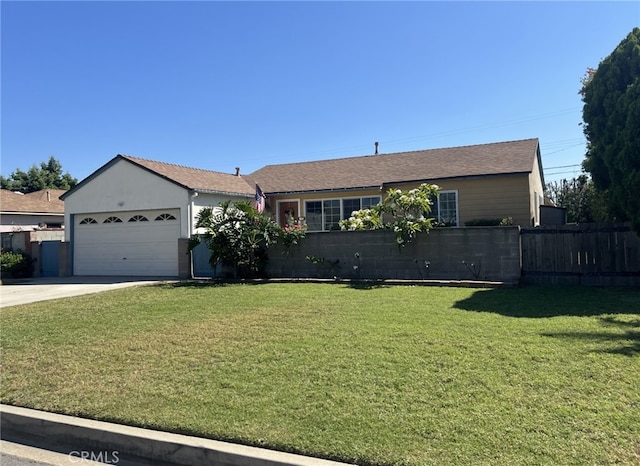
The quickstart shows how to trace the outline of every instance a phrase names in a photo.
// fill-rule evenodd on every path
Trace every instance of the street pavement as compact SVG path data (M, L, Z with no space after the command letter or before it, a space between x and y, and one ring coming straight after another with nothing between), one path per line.
M89 466L103 464L92 461L88 458L83 458L77 455L73 455L65 454L3 440L0 440L0 465L5 466L63 466L76 465L80 464Z

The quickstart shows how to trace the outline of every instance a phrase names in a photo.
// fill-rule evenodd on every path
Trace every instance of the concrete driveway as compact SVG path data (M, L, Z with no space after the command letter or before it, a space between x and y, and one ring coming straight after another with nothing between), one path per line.
M67 297L96 293L109 290L141 285L145 285L176 280L154 277L64 277L62 278L41 278L18 280L0 286L0 307L5 307Z

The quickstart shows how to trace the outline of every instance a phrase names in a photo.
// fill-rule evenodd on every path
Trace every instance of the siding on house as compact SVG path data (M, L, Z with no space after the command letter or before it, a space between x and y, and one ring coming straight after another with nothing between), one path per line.
M459 226L464 226L465 222L476 219L498 219L511 216L515 225L530 226L533 213L528 199L534 195L529 190L529 177L525 174L503 176L483 177L442 180L435 180L430 183L440 186L441 191L457 191L458 203ZM305 201L312 200L344 199L358 197L385 196L388 188L376 189L306 193L298 197L292 196L274 196L269 198L270 206L276 220L280 220L276 214L277 204L280 200L300 201L300 216L304 216ZM393 189L409 190L417 187L421 183L400 183L393 185Z
M406 190L414 188L425 182L439 185L442 191L455 191L457 195L458 226L463 226L465 222L475 219L492 219L512 217L515 225L527 226L539 224L539 208L542 199L543 187L538 139L391 154L387 154L278 165L269 165L249 175L248 179L257 182L268 196L267 203L276 218L281 222L278 201L300 201L300 216L304 216L305 201L315 199L342 199L375 195L384 196L389 188Z
M495 219L507 217L512 217L515 225L530 225L528 176L524 175L512 175L502 177L447 180L440 182L435 182L444 190L458 190L458 198L460 226L464 226L467 221L478 219Z

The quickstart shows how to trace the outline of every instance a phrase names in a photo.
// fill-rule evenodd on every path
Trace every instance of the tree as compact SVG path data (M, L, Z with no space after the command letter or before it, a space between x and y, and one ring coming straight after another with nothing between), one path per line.
M640 28L634 28L632 32L619 44L613 52L600 63L597 69L589 69L582 83L581 93L584 104L583 110L584 132L587 139L587 151L583 166L591 176L596 189L607 194L611 213L615 220L622 221L630 220L635 231L640 234Z
M545 194L556 206L565 208L567 213L567 221L570 223L582 223L605 222L610 220L604 195L595 189L592 181L585 175L581 175L576 178L569 180L564 179L546 184L545 189Z
M199 212L196 219L196 228L205 228L205 233L202 238L195 236L190 242L190 250L202 241L206 242L211 254L209 262L214 269L219 263L232 269L234 278L252 278L264 276L268 247L280 240L287 249L296 244L304 235L307 228L294 225L288 225L283 228L276 224L268 214L258 212L249 202L241 201L232 204L229 200L219 204L218 208L206 207Z
M413 239L418 232L428 232L433 226L434 218L429 216L434 199L438 194L439 186L423 183L417 188L406 191L389 189L381 202L371 208L353 212L351 217L340 221L339 224L342 230L372 230L382 228L392 229L395 233L397 244L402 247ZM382 218L386 215L393 218L393 222L384 222Z
M61 164L55 157L51 156L47 162L42 162L39 167L33 164L26 173L18 168L7 178L0 176L0 184L3 189L25 193L28 193L44 189L63 189L67 190L72 188L79 183L77 179L73 177L68 173L63 173Z

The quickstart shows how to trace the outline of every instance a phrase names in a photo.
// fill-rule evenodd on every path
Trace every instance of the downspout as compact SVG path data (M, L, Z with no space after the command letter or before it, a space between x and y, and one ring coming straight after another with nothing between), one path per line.
M72 212L69 216L69 225L65 225L65 230L68 226L69 230L69 255L68 259L69 261L69 265L68 269L71 277L75 275L74 265L75 253L74 255L75 245L75 218L76 214Z
M193 223L194 219L193 214L195 211L195 205L194 199L198 196L198 192L192 189L189 193L188 212L187 211L188 218L188 222L187 227L188 225L187 235L189 239L193 236L194 232L194 227Z

